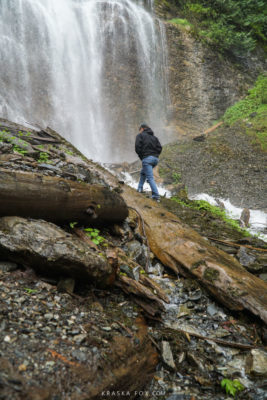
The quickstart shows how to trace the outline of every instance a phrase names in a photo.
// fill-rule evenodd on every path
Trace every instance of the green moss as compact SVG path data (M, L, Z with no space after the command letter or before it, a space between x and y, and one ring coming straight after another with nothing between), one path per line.
M172 173L173 183L175 184L179 184L177 183L181 182L181 174L176 172L174 172Z
M186 27L187 29L191 29L193 26L188 20L184 18L185 19L179 18L174 18L168 21L169 22L173 24L178 25L182 27Z
M205 265L205 263L206 265L205 260L198 260L197 262L193 263L190 269L193 270L200 266L201 265Z
M234 287L229 287L227 291L228 291L229 295L233 296L234 297L240 297L248 294L247 292L238 288Z
M243 99L227 109L222 119L229 126L242 123L245 127L245 131L252 139L253 143L258 144L263 151L267 151L267 75L260 75L257 80L254 87L248 91L248 95Z
M18 139L15 135L5 129L0 131L0 142L2 142L9 143L13 145L13 151L18 153L22 155L25 155L27 152L27 143L23 140L19 138Z
M227 216L225 210L223 210L216 206L214 206L203 200L191 200L187 199L187 200L176 197L172 197L172 200L184 207L188 207L195 210L201 210L206 211L210 213L223 221L232 228L243 234L245 236L250 236L249 232L246 230L242 229L239 225L238 221L232 219Z
M216 280L218 280L220 273L219 275L219 271L216 270L211 268L206 268L204 272L204 276L203 274L204 279L209 281L212 282Z
M47 163L45 164L52 162L49 159L49 154L45 152L40 152L39 155L39 157L37 161L39 163Z
M260 75L257 80L254 87L248 91L248 95L245 98L226 110L225 115L224 113L223 119L227 124L231 125L238 120L243 119L247 117L252 113L257 112L263 112L267 110L267 75Z

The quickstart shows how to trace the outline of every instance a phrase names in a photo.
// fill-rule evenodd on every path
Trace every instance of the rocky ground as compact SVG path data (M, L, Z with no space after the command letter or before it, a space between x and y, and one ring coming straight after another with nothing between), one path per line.
M93 283L70 279L66 282L65 276L52 277L38 270L38 266L27 262L11 262L3 251L8 231L1 229L0 274L1 278L0 331L1 342L0 385L0 398L11 400L68 400L125 398L144 398L165 400L192 399L229 399L221 385L222 378L236 379L245 387L236 398L262 400L266 397L266 373L267 369L266 330L262 322L246 312L230 312L215 301L197 281L177 276L163 266L153 254L149 254L149 268L145 274L148 250L145 239L138 229L136 218L131 213L125 223L102 227L100 233L104 241L97 245L90 244L90 249L98 254L108 251L103 244L107 243L110 250L117 249L125 253L122 263L117 256L119 266L117 283L101 289ZM101 178L78 152L62 139L57 143L46 142L18 129L12 133L13 140L1 140L0 166L5 169L34 171L53 176L57 175L72 180L88 182L101 182ZM163 199L163 205L206 237L235 242L235 247L218 243L223 249L236 257L257 275L266 273L265 245L260 240L247 238L235 232L210 214L185 208L167 199ZM163 291L169 302L161 301L162 308L154 314L148 312L153 301L142 303L136 294L126 294L122 282L130 278L137 284L145 281L144 277L149 278ZM22 143L14 144L17 139L23 137L30 146L27 154L20 152ZM62 229L70 239L76 235L73 227L65 225L54 229ZM41 244L33 249L43 256ZM150 297L158 293L157 286L153 286ZM44 132L42 137L49 140L49 135ZM131 269L132 262L136 267Z
M159 168L159 173L165 185L172 185L174 190L176 185L183 184L187 187L189 195L201 193L207 193L213 196L228 199L235 205L244 208L259 209L266 210L266 190L267 184L266 179L266 152L261 151L259 145L253 142L254 138L244 133L246 127L236 127L228 128L223 126L203 137L203 141L196 141L191 138L182 140L164 147Z

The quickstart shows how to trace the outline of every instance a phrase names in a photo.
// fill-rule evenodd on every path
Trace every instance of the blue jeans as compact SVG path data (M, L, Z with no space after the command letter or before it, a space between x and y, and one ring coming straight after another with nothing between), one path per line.
M157 199L161 198L160 197L153 175L153 169L158 163L158 158L154 156L146 156L142 161L142 168L140 174L140 178L137 191L139 192L143 191L143 186L146 180L147 180L151 188L152 192L152 198Z

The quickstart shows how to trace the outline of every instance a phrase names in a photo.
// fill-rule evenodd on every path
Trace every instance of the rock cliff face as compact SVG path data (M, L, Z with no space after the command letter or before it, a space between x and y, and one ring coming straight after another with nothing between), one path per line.
M190 196L203 192L219 198L230 199L231 202L237 206L266 210L266 172L264 168L266 157L266 153L262 152L245 132L245 129L237 125L231 128L223 126L211 134L206 136L205 140L201 142L194 141L187 138L165 146L161 156L160 169L160 173L165 184L173 183L175 174L182 177L180 183L186 184Z
M256 55L247 60L239 60L242 64L237 65L237 60L232 60L225 58L203 44L198 40L184 27L180 27L172 23L166 23L166 33L168 46L169 72L169 82L171 105L170 116L170 124L175 126L178 133L188 133L205 130L216 120L221 117L227 108L242 97L256 77L264 68L264 61L261 61Z

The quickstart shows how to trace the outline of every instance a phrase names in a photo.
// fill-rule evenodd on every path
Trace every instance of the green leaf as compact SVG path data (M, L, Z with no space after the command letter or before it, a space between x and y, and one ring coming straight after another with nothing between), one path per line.
M236 379L232 381L233 380L227 379L223 379L221 382L221 387L225 389L226 394L229 394L235 397L235 394L240 391L244 390L245 387Z
M70 222L69 226L70 225L71 226L69 227L73 229L75 225L77 225L78 222Z
M30 294L35 293L38 291L36 289L24 288L27 293Z
M97 237L98 235L98 233L96 232L91 232L91 236L93 237Z
M101 244L100 243L97 239L92 239L92 242L96 244L97 245Z
M234 378L233 383L235 387L238 391L243 391L245 388L243 384L236 379L235 380Z

